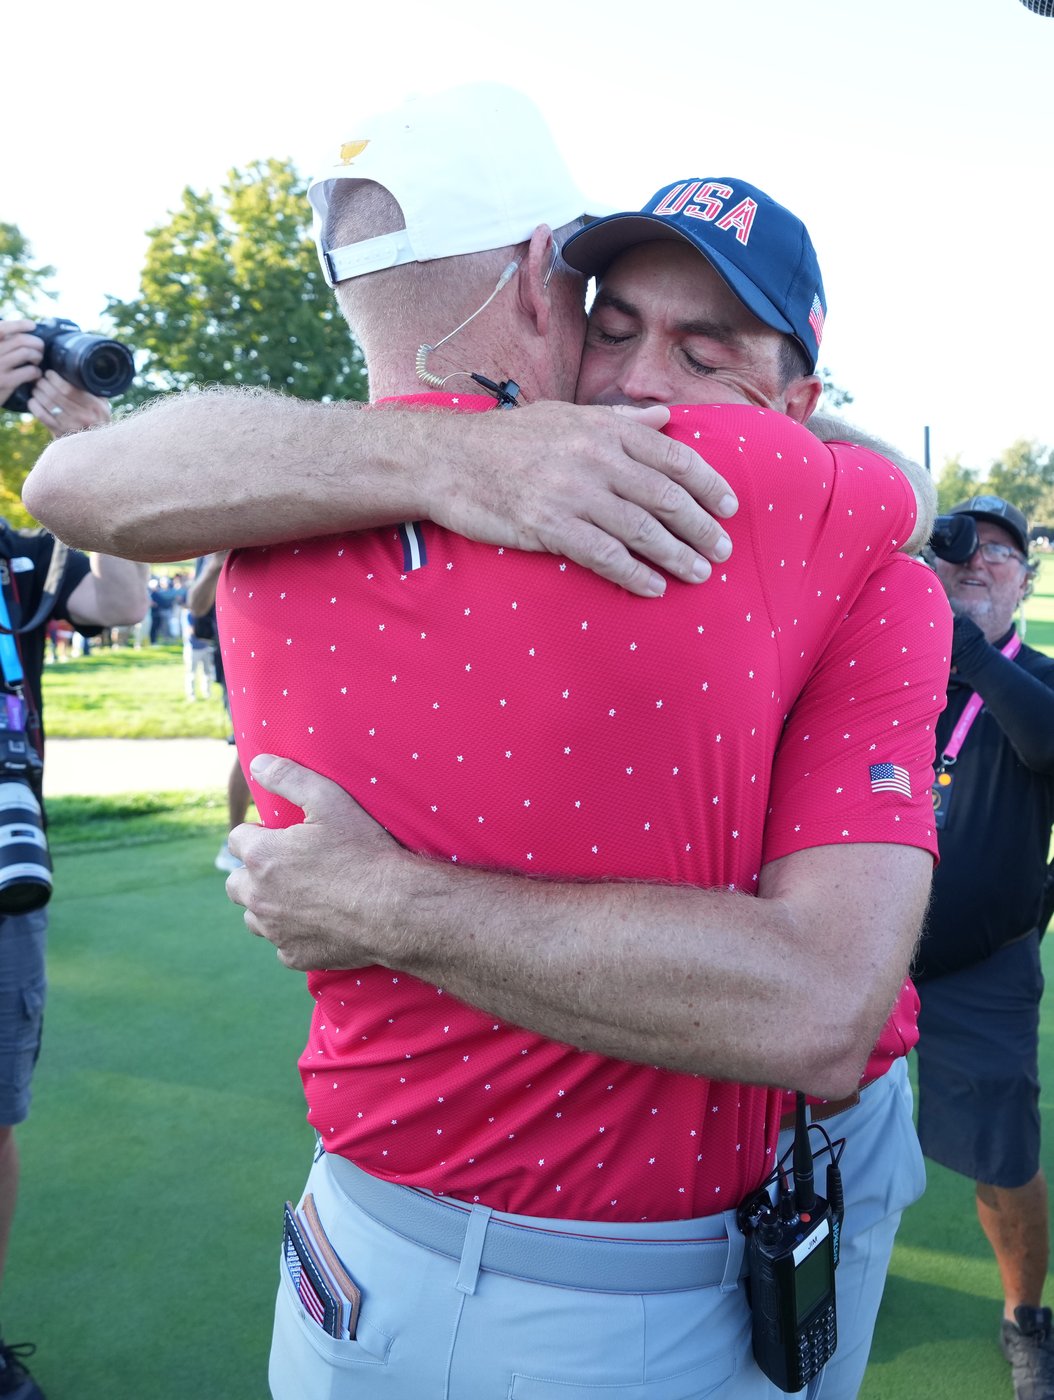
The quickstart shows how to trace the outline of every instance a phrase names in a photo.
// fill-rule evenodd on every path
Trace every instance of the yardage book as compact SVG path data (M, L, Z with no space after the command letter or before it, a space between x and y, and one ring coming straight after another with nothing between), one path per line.
M285 1264L302 1305L318 1326L335 1338L349 1340L355 1337L361 1297L360 1290L348 1274L321 1226L313 1197L309 1192L298 1211L289 1201L285 1202L283 1254Z

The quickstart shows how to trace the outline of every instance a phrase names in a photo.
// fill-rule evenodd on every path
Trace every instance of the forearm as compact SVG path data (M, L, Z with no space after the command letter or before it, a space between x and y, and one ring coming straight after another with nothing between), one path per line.
M986 640L979 628L968 619L956 618L953 663L956 670L982 697L988 710L999 725L1022 762L1034 772L1054 773L1054 690L1008 658Z
M871 930L864 914L853 933L817 938L811 900L785 898L779 872L770 867L768 897L668 886L560 884L419 863L385 892L390 924L380 943L381 959L497 1016L586 1050L712 1077L799 1088L827 1098L851 1093L907 970L922 916L927 880L918 887L906 916L893 912L885 928ZM827 885L835 908L853 903L851 867L842 890ZM888 926L901 918L900 932L890 940Z
M393 452L394 433L388 415L360 412L361 406L310 403L259 391L224 390L171 396L103 428L61 439L46 450L25 482L23 498L29 511L68 543L127 558L151 561L184 558L230 547L249 546L414 518L421 507L413 472L400 464L413 454L411 422L402 432L403 452Z
M68 542L129 558L158 561L425 518L484 544L561 554L636 594L657 596L667 584L652 564L693 583L708 577L712 560L726 560L732 545L716 518L736 509L727 484L694 450L655 431L669 418L665 409L619 411L542 402L507 413L364 411L361 405L302 402L262 391L224 390L173 396L102 429L69 437L45 450L24 485L23 498L31 513Z
M204 563L199 574L189 586L187 596L187 607L192 615L201 616L208 612L214 605L219 577L228 551L219 551L209 556Z
M130 625L140 622L149 610L148 579L148 565L93 552L90 556L92 592L88 593L80 587L71 597L71 620L104 627Z

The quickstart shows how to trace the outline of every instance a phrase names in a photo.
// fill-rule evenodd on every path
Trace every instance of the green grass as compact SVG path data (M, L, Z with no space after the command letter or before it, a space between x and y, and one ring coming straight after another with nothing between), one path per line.
M300 1190L312 1147L296 1065L311 1008L302 977L280 967L269 944L251 937L224 893L224 877L212 867L217 828L116 851L91 849L58 857L51 923L47 1025L30 1120L19 1132L24 1174L2 1314L7 1339L32 1338L40 1347L32 1369L50 1400L263 1400L283 1201Z
M43 689L46 731L50 736L69 738L131 738L226 737L229 727L219 688L214 686L208 700L186 701L184 693L182 648L177 645L163 645L136 651L130 648L97 649L85 658L74 658L63 664L48 664L44 670Z
M217 833L225 832L227 816L226 796L217 790L206 792L189 791L136 793L107 797L73 795L52 797L47 800L49 846L55 856L78 850L131 846L195 835L204 828L215 828Z

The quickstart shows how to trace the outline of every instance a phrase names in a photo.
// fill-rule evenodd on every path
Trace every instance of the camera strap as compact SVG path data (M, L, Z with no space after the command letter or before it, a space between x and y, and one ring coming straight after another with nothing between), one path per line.
M938 776L955 763L971 727L983 707L984 701L979 693L973 691L964 710L953 730L950 740L939 757L936 769ZM1001 654L1010 661L1016 656L1022 645L1020 635L1015 632L1001 649Z
M69 551L64 543L52 535L52 553L38 606L29 621L22 621L20 601L12 584L10 571L12 530L3 520L0 524L0 579L4 604L3 611L0 615L0 638L14 634L19 635L31 632L42 624L49 616L62 583Z

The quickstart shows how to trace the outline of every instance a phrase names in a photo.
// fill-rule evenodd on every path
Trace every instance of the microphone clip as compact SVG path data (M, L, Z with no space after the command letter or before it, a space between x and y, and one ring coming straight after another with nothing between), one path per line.
M513 408L519 406L519 396L521 392L519 385L510 379L497 383L478 373L471 373L470 378L497 398L499 409Z

